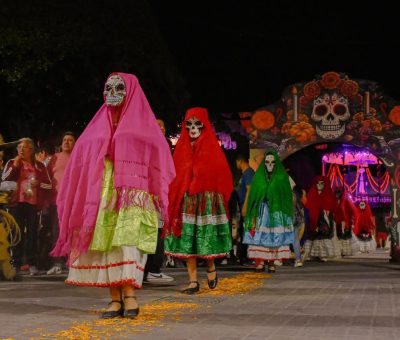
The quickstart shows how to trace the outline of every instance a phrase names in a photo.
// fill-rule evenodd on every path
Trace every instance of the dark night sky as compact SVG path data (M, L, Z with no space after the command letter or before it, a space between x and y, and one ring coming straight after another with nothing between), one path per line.
M376 1L351 2L278 0L218 1L200 1L121 0L111 5L107 0L39 0L33 3L20 0L3 0L0 9L0 84L3 112L13 112L13 116L7 116L0 129L8 141L28 135L36 139L55 138L56 131L66 129L82 129L102 102L101 93L104 79L112 71L119 70L137 75L155 113L166 121L167 129L173 132L188 106L203 106L209 109L211 118L216 122L223 112L251 111L279 100L283 91L288 85L313 79L315 75L331 71L343 72L353 79L369 79L380 83L387 95L400 101L400 88L396 82L400 77L398 50L400 39L400 26L395 2Z
M196 5L192 2L150 1L160 29L172 54L174 62L186 80L188 90L191 96L191 104L207 106L213 112L234 112L252 110L278 100L284 88L291 83L310 80L316 75L332 70L346 73L352 78L374 80L381 84L388 95L400 100L400 88L397 83L400 73L399 60L397 52L400 39L400 30L395 2L384 6L382 1L358 2L355 7L349 8L350 2L316 1L214 1L212 6L207 6L200 2Z

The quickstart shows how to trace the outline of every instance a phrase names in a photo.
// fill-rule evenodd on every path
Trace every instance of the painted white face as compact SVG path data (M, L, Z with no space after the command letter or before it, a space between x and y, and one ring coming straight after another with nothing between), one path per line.
M317 186L317 190L320 191L322 191L323 190L325 185L324 181L318 181L316 185Z
M265 158L265 165L268 173L272 173L274 169L275 165L275 159L273 155L267 155Z
M123 102L126 96L126 87L123 78L118 75L113 75L108 78L108 79L105 86L104 95L106 98L106 105L109 106L116 107L122 105Z
M361 210L364 210L366 206L365 201L364 203L363 201L359 203L359 206Z
M197 139L201 134L204 124L194 116L193 116L186 121L186 126L185 126L191 139Z

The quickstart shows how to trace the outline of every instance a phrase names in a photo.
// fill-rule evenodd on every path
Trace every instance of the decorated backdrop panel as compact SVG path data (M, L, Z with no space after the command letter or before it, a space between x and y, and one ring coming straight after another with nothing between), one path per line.
M390 173L391 179L392 206L391 213L391 232L393 240L392 258L396 258L399 254L400 204L400 102L385 95L381 87L375 82L367 80L353 79L344 73L329 72L316 76L313 80L303 83L298 83L288 86L284 91L280 101L257 110L249 114L246 129L250 137L250 149L266 149L271 148L276 149L282 159L311 144L333 142L351 144L365 148L380 158Z

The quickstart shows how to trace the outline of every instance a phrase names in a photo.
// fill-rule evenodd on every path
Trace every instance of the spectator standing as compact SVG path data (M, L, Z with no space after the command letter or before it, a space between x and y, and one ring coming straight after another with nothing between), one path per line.
M63 134L61 147L61 151L54 154L51 158L48 165L48 170L52 183L52 191L49 211L50 227L51 250L55 245L59 235L59 225L56 201L61 184L65 169L75 144L76 138L73 132L69 131ZM53 266L47 271L47 275L57 274L61 274L64 260L60 257L55 257L53 261Z
M145 282L154 283L172 282L174 278L165 274L161 272L161 268L164 260L164 241L162 238L162 230L164 222L161 218L159 221L157 242L156 253L148 255L147 262L145 267L144 280ZM165 136L166 132L164 123L161 119L157 119L157 122L160 127L163 135Z
M248 158L242 155L238 155L236 158L236 165L237 169L241 171L242 174L239 181L237 188L240 212L240 219L238 227L238 238L237 242L238 250L237 250L240 263L244 265L247 261L247 245L243 243L244 220L245 216L245 211L243 208L247 199L250 187L253 177L255 173L253 169L249 165Z
M21 241L15 248L13 252L13 264L18 271L25 255L29 269L30 275L34 275L38 274L37 263L37 253L38 217L37 212L44 207L48 199L51 189L51 182L46 168L43 163L36 161L34 155L34 144L32 140L28 138L22 138L17 147L18 155L7 162L2 177L2 181L16 181L17 187L13 194L11 206L11 211L15 218L21 230Z

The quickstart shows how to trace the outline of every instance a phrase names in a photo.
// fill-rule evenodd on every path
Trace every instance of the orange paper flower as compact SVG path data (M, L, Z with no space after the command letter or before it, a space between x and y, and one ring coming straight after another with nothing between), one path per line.
M303 89L304 96L309 100L313 100L314 98L318 97L321 91L321 90L317 82L316 81L313 81L306 83Z
M338 87L341 81L339 74L335 72L328 72L323 75L321 80L320 82L321 86L322 86L327 89L333 89Z
M358 83L352 80L345 80L342 85L340 89L340 91L344 96L351 97L356 96L359 90L359 86Z

